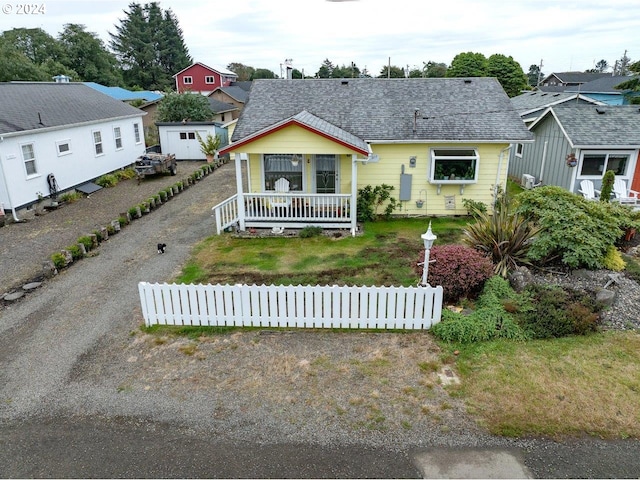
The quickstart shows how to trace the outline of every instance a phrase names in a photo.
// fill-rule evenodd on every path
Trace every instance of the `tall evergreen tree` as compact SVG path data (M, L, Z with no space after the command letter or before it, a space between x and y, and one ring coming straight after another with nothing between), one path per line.
M529 68L527 75L529 86L533 87L537 86L542 79L543 75L540 69L540 65L532 64Z
M173 86L173 75L191 64L192 60L189 54L176 18L170 10L163 12L158 2L152 2L143 6L137 3L131 3L125 17L116 27L116 33L110 33L111 40L110 45L122 65L125 83L131 87L137 86L144 89L159 90L166 90Z
M119 86L123 83L122 75L118 62L114 55L108 51L103 41L94 32L87 32L85 25L73 24L64 24L64 30L59 34L58 39L65 53L63 65L77 72L78 79L72 76L75 81L89 81L103 84L109 86Z

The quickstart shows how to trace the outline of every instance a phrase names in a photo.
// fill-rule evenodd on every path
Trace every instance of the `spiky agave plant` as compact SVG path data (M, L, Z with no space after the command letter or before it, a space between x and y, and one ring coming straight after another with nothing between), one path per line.
M538 234L542 231L541 227L537 226L521 214L512 212L506 195L500 195L497 200L493 214L485 212L477 212L476 222L463 229L463 242L489 255L495 266L495 274L505 277L519 265L532 265L527 256L530 245Z

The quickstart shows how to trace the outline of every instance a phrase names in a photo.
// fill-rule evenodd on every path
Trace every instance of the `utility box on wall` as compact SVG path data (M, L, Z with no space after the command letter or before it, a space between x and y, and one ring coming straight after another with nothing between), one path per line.
M399 201L407 201L411 200L412 179L412 175L402 173L400 180L400 186Z

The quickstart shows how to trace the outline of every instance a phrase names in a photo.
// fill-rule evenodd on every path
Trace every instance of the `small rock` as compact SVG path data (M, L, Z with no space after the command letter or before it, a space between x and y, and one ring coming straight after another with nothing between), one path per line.
M27 291L35 289L41 286L42 282L33 282L23 285L23 290Z
M596 301L607 307L609 307L613 305L615 301L616 297L616 292L604 289L600 289L596 294Z
M4 300L9 302L17 300L23 296L24 296L25 292L23 291L16 291L18 292L11 293L4 296Z
M50 278L56 275L57 275L58 272L54 264L51 260L48 260L43 263L43 273L45 277L46 278Z
M519 267L514 271L510 273L508 278L511 286L516 292L521 292L525 287L533 282L533 276L528 268L523 266L524 267Z

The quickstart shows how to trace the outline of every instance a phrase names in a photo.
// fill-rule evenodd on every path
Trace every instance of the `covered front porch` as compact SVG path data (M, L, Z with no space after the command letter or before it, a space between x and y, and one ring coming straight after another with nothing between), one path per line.
M336 229L347 229L355 236L357 229L357 189L358 163L368 162L372 157L367 143L305 112L295 116L230 145L220 152L233 154L235 163L237 191L236 195L213 207L217 233L233 226L243 231L249 228L302 228L309 226Z

